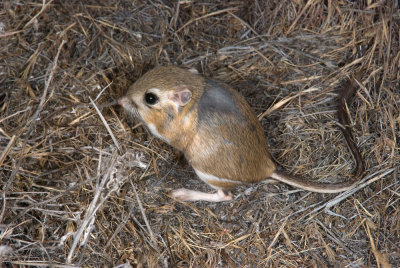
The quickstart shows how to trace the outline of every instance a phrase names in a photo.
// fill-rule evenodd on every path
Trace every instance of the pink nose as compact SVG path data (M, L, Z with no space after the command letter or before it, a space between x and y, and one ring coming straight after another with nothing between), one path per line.
M128 101L126 97L122 97L118 99L118 104L122 106L124 106L127 102Z

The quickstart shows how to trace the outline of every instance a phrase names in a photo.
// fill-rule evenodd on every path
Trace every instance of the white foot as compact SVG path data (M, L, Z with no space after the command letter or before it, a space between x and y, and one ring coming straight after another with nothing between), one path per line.
M230 191L226 194L223 190L219 189L216 193L206 193L198 191L191 190L183 188L179 188L181 189L173 190L171 193L172 196L177 199L183 201L198 201L202 200L203 201L216 202L227 201L232 200L233 196L233 195Z

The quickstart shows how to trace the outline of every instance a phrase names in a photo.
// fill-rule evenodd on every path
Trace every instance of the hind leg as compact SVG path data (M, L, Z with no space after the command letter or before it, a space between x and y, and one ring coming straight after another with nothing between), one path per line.
M226 191L221 189L218 189L216 193L208 193L181 188L180 189L174 190L171 193L172 196L177 199L183 201L198 201L219 202L232 200L233 196L233 195L230 191Z

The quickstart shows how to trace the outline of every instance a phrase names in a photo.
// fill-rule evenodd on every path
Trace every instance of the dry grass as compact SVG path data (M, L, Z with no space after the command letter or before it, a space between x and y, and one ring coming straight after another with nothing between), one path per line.
M3 267L111 267L123 263L138 267L400 267L400 184L398 179L400 160L400 88L400 17L398 1L303 0L283 1L198 1L57 1L22 1L2 0L0 12L0 261ZM258 114L264 114L262 121L273 156L282 167L295 174L325 181L340 181L351 175L354 163L337 124L335 96L345 79L362 69L361 82L354 104L349 107L354 133L366 165L365 176L357 190L343 196L316 194L294 190L283 184L259 184L247 189L243 187L237 189L234 201L219 204L175 202L168 195L169 190L183 186L209 190L172 148L148 134L142 127L131 128L135 123L119 107L110 105L143 73L154 65L185 64L230 84L244 95Z

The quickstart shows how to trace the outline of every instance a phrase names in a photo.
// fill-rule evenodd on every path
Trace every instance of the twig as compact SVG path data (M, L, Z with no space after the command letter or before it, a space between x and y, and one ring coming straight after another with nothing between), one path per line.
M369 176L364 179L365 182L360 184L357 186L337 196L333 199L318 207L306 215L307 216L313 215L313 214L318 212L324 209L324 211L328 212L330 211L329 209L339 203L346 199L361 189L374 182L382 178L383 178L391 173L396 169L392 168L385 171L385 172L381 174L376 176L377 172Z
M1 119L0 118L0 123L2 123L2 122L7 120L17 115L26 111L30 110L32 108L29 106L24 109L16 112L8 116Z
M263 41L267 41L261 36L260 36L258 32L246 22L231 12L228 13L232 16L242 24L247 27L250 31ZM261 56L263 56L262 53Z
M113 82L112 81L104 87L96 97L94 101L97 101L98 99L107 88L111 86Z
M21 30L17 31L15 31L3 33L0 33L0 38L9 36L20 33L20 32L24 32Z
M266 111L259 116L258 117L259 120L270 114L284 105L294 99L306 93L308 93L320 90L321 89L314 87L312 87L300 92L299 92L293 96L289 97L286 98L279 101L275 104L267 109Z
M153 247L155 247L156 243L155 239L154 234L151 228L148 220L143 208L142 203L138 195L134 185L131 185L134 187L132 187L134 192L140 209L147 228L150 235L151 241L153 243Z
M102 198L98 203L98 201L103 193L107 181L109 181L116 162L117 154L115 150L114 152L111 161L110 165L107 171L104 175L100 183L96 187L96 192L92 201L89 207L86 212L86 214L78 230L75 232L74 237L67 259L67 264L71 263L72 257L74 253L82 234L87 228L88 224L94 222L94 217L96 213L101 206L113 191L109 191L106 196L102 197ZM99 160L99 165L103 164Z
M269 253L270 252L272 248L275 244L280 235L284 229L287 223L287 221L289 217L286 217L284 221L281 225L278 231L275 235L268 248Z
M22 28L25 29L33 23L37 18L38 17L43 13L48 6L54 1L52 0L50 0L46 5L46 0L42 0L42 7L40 11L27 23L26 22L25 26Z
M20 267L24 266L31 267L45 267L64 268L80 268L81 266L68 265L58 264L51 263L47 261L10 261L9 263L11 264L22 265L17 267Z
M96 105L90 97L89 98L91 103L94 107L100 118L105 126L111 137L118 150L121 151L121 148L117 140L111 130L111 129L101 113L101 112L97 107Z
M221 14L222 13L228 13L232 11L237 11L237 8L227 8L225 9L216 11L205 15L197 18L193 19L186 23L178 29L175 33L176 34L187 26L191 24L196 21L209 17Z
M378 250L371 233L370 227L368 221L365 221L364 223L364 227L369 239L372 251L374 255L376 261L378 265L378 267L387 268L391 268L391 266L388 259L388 255L387 254L383 254Z
M3 151L0 157L0 168L2 165L4 160L8 153L11 148L11 147L14 143L16 138L16 134L15 136L14 134L8 143L6 147Z
M296 18L291 25L288 30L287 30L285 34L288 35L292 30L294 28L298 21L304 13L314 1L310 0L309 0L299 13Z

